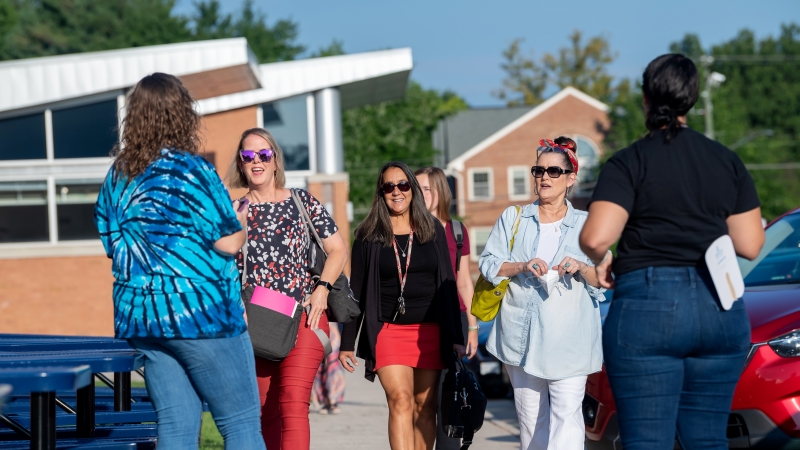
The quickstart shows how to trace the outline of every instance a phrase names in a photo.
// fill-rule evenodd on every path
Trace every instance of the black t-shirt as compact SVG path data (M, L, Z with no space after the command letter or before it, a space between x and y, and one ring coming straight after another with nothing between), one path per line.
M382 247L379 260L381 307L380 316L382 321L400 324L438 323L437 309L434 300L436 296L436 281L438 266L438 260L433 241L421 244L415 239L412 244L411 259L403 295L406 310L405 314L397 314L396 320L393 320L400 294L400 285L395 254L393 247ZM406 260L401 251L408 248L408 235L396 235L399 256L402 274L406 272Z
M689 128L683 128L670 144L665 143L663 131L658 131L613 155L602 170L591 201L608 201L620 205L630 214L618 245L618 255L613 268L616 275L651 266L695 266L703 263L705 252L714 240L728 233L726 220L729 216L753 210L761 205L753 181L738 155L720 144Z

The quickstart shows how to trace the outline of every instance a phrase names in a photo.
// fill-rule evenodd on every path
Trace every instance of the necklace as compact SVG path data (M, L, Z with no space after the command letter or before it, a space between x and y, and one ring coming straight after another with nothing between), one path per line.
M409 244L411 241L411 237L409 237L409 239L406 244L405 247L400 250L401 255L404 259L406 256L406 251L408 248ZM397 243L397 239L395 238L394 240L396 244ZM396 245L399 246L399 245L400 244Z

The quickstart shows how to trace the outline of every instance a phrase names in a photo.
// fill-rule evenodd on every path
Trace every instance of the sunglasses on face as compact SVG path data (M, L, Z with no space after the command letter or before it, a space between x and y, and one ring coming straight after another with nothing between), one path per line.
M251 163L255 161L256 154L259 158L259 161L265 163L269 163L273 157L274 153L272 149L262 149L257 151L253 150L248 150L244 149L239 151L240 156L241 160L245 163Z
M411 188L411 184L407 181L401 181L396 184L389 182L383 183L380 188L384 194L390 194L394 192L395 186L401 192L408 192Z
M559 178L563 174L567 174L572 173L572 170L565 169L555 166L548 167L546 168L542 166L532 166L531 171L532 175L536 178L543 178L545 172L551 178Z

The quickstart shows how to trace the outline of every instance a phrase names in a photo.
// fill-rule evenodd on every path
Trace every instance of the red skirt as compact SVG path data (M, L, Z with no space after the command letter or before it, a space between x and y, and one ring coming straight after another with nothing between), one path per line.
M401 325L385 323L378 335L376 346L376 363L375 370L391 365L402 365L414 368L441 370L445 368L441 360L440 345L440 332L438 324L430 323Z

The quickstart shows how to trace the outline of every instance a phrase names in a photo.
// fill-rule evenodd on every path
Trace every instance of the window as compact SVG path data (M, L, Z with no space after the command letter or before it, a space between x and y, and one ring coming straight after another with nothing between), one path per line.
M471 243L470 255L472 261L477 261L484 250L492 228L490 227L470 227L470 245Z
M491 168L483 168L479 169L469 169L468 174L470 182L470 200L476 201L491 200L493 197L493 188L492 184L493 180Z
M282 150L285 157L285 170L289 171L296 170L310 170L309 147L309 135L306 96L302 95L262 105L263 127L272 133Z
M117 99L97 103L52 111L54 150L54 158L79 158L108 157L118 139L117 130L118 122Z
M35 114L0 120L0 160L12 160L43 159L47 158L45 122L45 116L43 112Z
M508 168L509 192L509 199L514 200L522 200L530 198L530 174L528 166L513 166Z
M577 146L577 153L579 164L579 182L593 181L596 176L596 169L599 164L599 150L598 148L591 139L581 136L576 136L575 139Z
M94 208L102 182L98 180L61 180L56 182L56 199L58 223L58 240L87 240L100 238L94 220Z
M49 241L48 222L47 185L45 180L37 181L7 182L0 183L0 243Z

